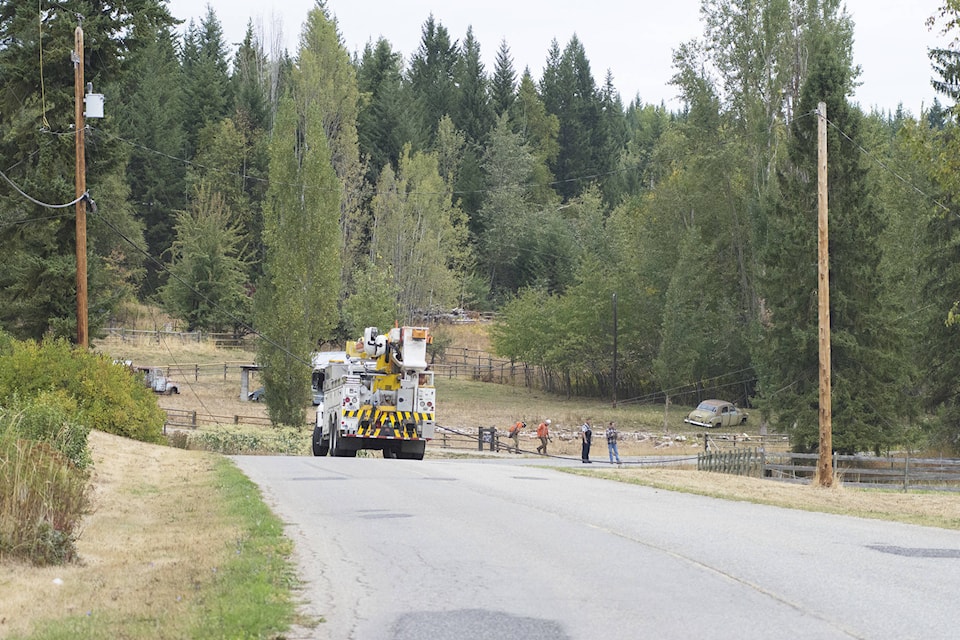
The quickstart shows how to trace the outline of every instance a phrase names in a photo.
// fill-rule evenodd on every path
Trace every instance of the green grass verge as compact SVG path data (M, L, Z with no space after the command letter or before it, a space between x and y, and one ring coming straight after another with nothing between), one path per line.
M298 621L293 593L298 584L294 568L289 559L293 543L284 536L282 523L263 502L258 489L232 462L225 458L217 462L214 479L223 510L240 531L238 539L226 541L213 578L197 586L198 591L185 601L183 608L168 609L162 616L123 620L108 614L90 614L42 623L28 638L32 640L71 640L82 638L94 640L138 639L247 639L282 638L285 630Z

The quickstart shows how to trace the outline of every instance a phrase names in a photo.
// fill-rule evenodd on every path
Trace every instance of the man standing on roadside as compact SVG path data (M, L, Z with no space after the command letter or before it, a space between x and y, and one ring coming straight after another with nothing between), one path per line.
M581 427L582 448L581 459L582 463L592 463L589 459L589 455L592 442L592 430L588 420L583 423Z
M616 458L616 464L620 465L621 463L619 456L617 444L618 438L618 434L615 422L610 422L605 433L608 446L608 451L611 465L614 463L614 458Z
M538 425L537 432L541 444L537 448L537 452L547 456L547 445L549 438L549 425L551 424L551 420L547 419Z

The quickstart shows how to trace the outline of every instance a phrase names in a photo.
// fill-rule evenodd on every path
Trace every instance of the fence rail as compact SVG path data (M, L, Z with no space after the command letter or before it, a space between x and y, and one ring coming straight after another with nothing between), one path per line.
M239 425L270 426L272 422L265 416L245 416L241 415L223 416L208 414L200 414L196 411L172 409L160 407L166 414L164 430L168 427L185 427L193 429L203 426Z
M227 348L243 348L246 344L246 335L237 333L200 331L188 332L169 329L139 330L120 327L106 327L101 330L106 336L117 338L125 342L137 342L148 341L158 343L166 339L174 340L180 343L192 343L212 342L217 346Z
M914 490L960 491L960 460L901 457L879 457L833 454L833 466L836 476L847 486L871 487L882 486ZM703 453L698 456L698 470L702 470L790 481L807 481L813 478L817 470L818 454L806 454L783 452L771 452L760 449L743 449Z

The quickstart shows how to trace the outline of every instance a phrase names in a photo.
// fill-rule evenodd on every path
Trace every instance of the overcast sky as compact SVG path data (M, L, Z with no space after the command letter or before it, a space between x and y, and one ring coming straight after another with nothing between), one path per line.
M562 50L575 32L583 44L596 82L602 85L608 68L625 104L638 95L644 103L664 103L677 108L676 89L668 84L672 73L672 51L680 44L703 34L699 16L700 0L636 0L630 4L619 0L482 0L327 0L349 52L362 51L364 44L383 35L407 60L419 46L423 24L431 12L456 40L462 39L468 26L472 26L489 74L502 39L507 41L518 75L526 66L539 81L551 41L555 37ZM893 110L901 103L916 116L934 98L927 48L943 45L943 39L928 30L924 23L944 0L845 0L855 23L854 58L862 68L861 83L855 98L865 109ZM279 33L291 55L295 55L301 27L308 12L315 6L314 0L208 0L222 24L228 44L240 42L250 19L268 41ZM171 13L179 19L200 21L207 5L196 0L168 0Z

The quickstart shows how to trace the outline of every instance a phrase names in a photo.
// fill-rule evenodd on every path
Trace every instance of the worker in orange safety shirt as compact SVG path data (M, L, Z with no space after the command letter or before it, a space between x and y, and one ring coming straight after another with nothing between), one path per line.
M547 444L549 440L549 426L551 423L551 419L546 419L538 425L537 431L537 435L540 440L540 444L537 448L537 452L547 456Z
M520 453L519 446L519 435L521 430L526 427L526 423L523 421L518 421L509 431L509 436L514 442L514 452L518 454Z

